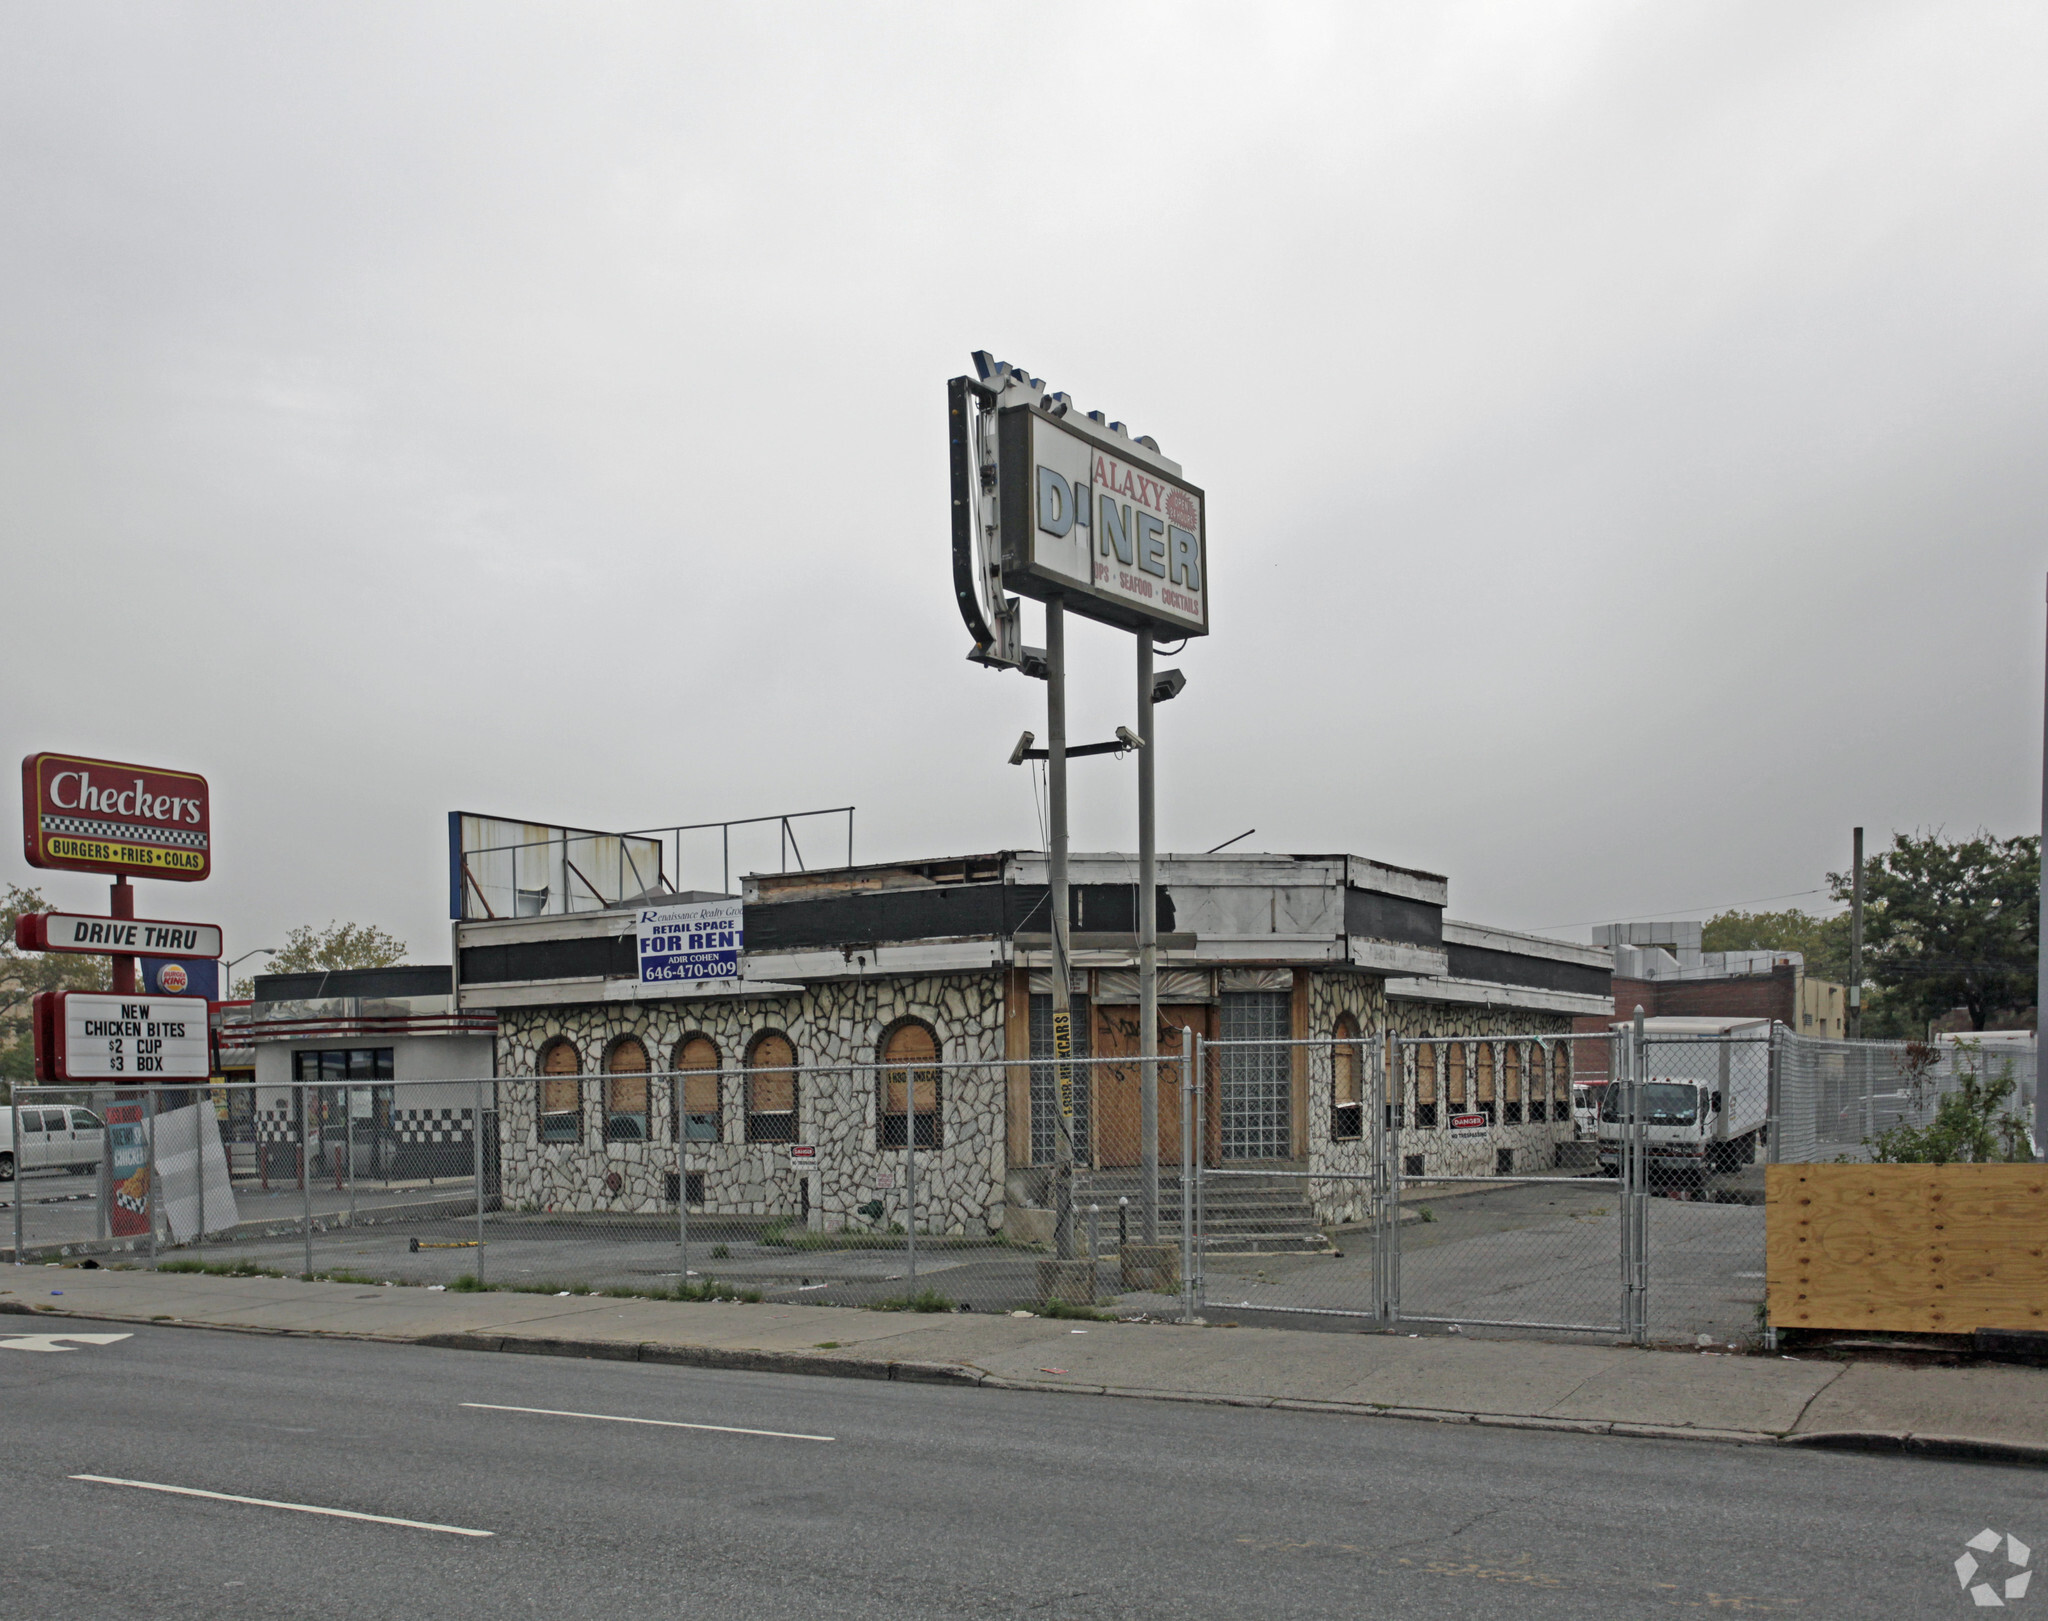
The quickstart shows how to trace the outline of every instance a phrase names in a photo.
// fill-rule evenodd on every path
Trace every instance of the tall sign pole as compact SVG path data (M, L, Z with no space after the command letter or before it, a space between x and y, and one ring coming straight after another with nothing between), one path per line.
M1055 596L1045 607L1048 723L1047 767L1049 811L1049 907L1052 950L1051 999L1058 1117L1055 1138L1054 1204L1057 1256L1063 1260L1073 1258L1074 1087L1070 956L1069 949L1068 807L1066 736L1066 676L1064 603Z
M1053 1054L1057 1088L1053 1199L1059 1257L1073 1257L1074 1085L1066 769L1069 755L1139 754L1139 895L1141 1214L1143 1240L1156 1246L1158 1234L1158 995L1153 706L1185 684L1179 671L1153 671L1154 638L1202 636L1209 631L1205 495L1153 441L1098 411L1082 413L1068 396L982 350L973 356L977 374L949 381L953 584L974 661L1048 680L1048 748L1035 751L1028 732L1010 756L1012 765L1043 757L1048 763L1048 904L1051 914ZM1066 735L1065 615L1070 611L1137 636L1138 731L1119 727L1117 741L1069 748ZM1046 647L1025 647L1014 589L1045 604Z
M1158 993L1156 875L1154 684L1154 640L1149 628L1136 632L1138 751L1138 927L1141 1100L1141 1233L1145 1245L1159 1242Z

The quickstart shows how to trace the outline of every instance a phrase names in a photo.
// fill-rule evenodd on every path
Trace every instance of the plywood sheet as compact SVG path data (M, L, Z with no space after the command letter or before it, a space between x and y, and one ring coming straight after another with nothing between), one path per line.
M1766 1170L1768 1318L1774 1327L1966 1334L1978 1328L2048 1330L2048 1167L2032 1164L1951 1165L1780 1165Z

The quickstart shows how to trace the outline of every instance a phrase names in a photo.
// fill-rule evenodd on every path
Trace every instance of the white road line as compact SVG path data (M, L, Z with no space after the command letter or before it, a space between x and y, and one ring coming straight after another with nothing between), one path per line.
M725 1433L818 1442L833 1442L836 1438L830 1436L687 1422L496 1404L463 1402L462 1407L546 1416L556 1416L662 1427L669 1427Z
M79 1481L128 1487L175 1495L300 1512L316 1515L411 1528L475 1538L487 1538L496 1535L490 1531L352 1511L335 1508L265 1499L150 1482L89 1474L79 1474L68 1477Z

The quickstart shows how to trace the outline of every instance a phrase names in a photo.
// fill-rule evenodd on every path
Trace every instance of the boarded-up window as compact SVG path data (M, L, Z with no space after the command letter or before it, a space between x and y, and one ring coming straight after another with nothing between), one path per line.
M748 1053L746 1138L756 1142L793 1142L797 1140L797 1077L794 1072L796 1057L793 1046L784 1035L768 1031L755 1038Z
M1519 1124L1523 1118L1522 1065L1520 1043L1509 1043L1504 1046L1502 1053L1501 1091L1503 1102L1503 1117L1506 1124Z
M1552 1099L1555 1106L1554 1116L1562 1118L1561 1111L1569 1104L1570 1075L1573 1050L1569 1044L1560 1042L1551 1052L1550 1061Z
M1446 1061L1447 1101L1452 1112L1463 1112L1467 1105L1467 1065L1465 1043L1453 1042L1445 1048Z
M676 1083L680 1102L676 1114L681 1123L680 1134L685 1141L719 1141L721 1136L719 1057L717 1049L708 1038L698 1035L687 1038L676 1049L673 1067L680 1072Z
M878 1142L882 1148L903 1148L909 1140L910 1116L915 1115L915 1144L919 1147L937 1147L941 1140L941 1071L932 1067L882 1069ZM938 1040L928 1027L918 1022L898 1025L885 1039L879 1059L885 1065L935 1065L940 1059Z
M606 1057L606 1116L605 1135L607 1141L645 1141L648 1137L648 1057L644 1046L636 1037L626 1036L615 1042Z
M1438 1047L1423 1043L1416 1048L1417 1080L1417 1100L1416 1123L1419 1128L1434 1128L1438 1123Z
M1492 1042L1481 1042L1476 1045L1474 1074L1475 1086L1475 1102L1477 1110L1491 1122L1496 1118L1496 1077L1494 1048Z
M580 1062L574 1045L566 1039L556 1039L548 1044L541 1055L540 1118L540 1140L552 1142L574 1142L580 1139Z
M1331 1074L1332 1096L1331 1135L1334 1140L1362 1137L1362 1098L1364 1057L1357 1020L1348 1012L1339 1016L1334 1028L1331 1052Z

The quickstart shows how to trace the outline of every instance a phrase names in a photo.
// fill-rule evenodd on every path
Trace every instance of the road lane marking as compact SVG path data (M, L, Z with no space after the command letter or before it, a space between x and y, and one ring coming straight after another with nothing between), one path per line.
M87 1346L103 1346L113 1344L133 1337L128 1333L52 1333L46 1334L12 1335L0 1339L0 1349L45 1353L71 1351Z
M328 1507L265 1499L150 1482L91 1474L78 1474L68 1477L79 1481L127 1487L181 1496L300 1512L322 1516L411 1528L475 1538L489 1538L496 1534L490 1531L379 1515Z
M499 1404L463 1402L462 1407L545 1416L555 1416L663 1427L670 1427L763 1437L821 1442L833 1442L836 1438L829 1436L699 1423L537 1408Z

